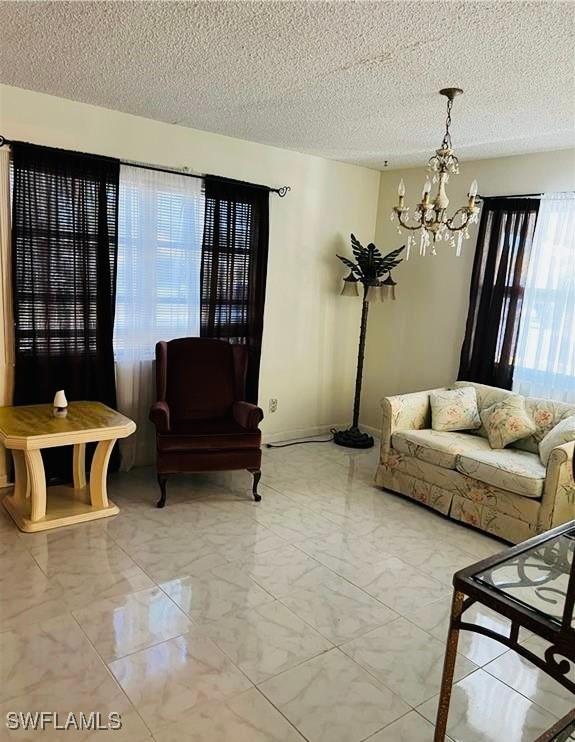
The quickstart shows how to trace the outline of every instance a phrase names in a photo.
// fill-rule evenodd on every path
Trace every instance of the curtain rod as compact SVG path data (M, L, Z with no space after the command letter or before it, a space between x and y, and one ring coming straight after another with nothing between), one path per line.
M532 193L528 194L519 194L507 195L491 196L477 195L477 201L492 200L518 199L541 198L545 197L546 193ZM575 191L560 191L556 193L558 193L575 197Z
M502 199L525 198L529 198L531 197L536 198L540 197L544 195L543 193L531 193L527 194L519 194L505 195L487 196L478 194L477 198L482 200L487 199Z
M238 183L242 182L235 179L219 176L213 176L209 174L190 172L188 168L165 168L134 161L120 159L121 164L123 164L144 169L181 175L187 177L193 177L202 179L206 177L217 177L221 181L231 183ZM289 186L283 186L278 188L274 188L264 185L245 182L246 185L275 193L281 198L285 197L292 188ZM7 139L0 134L0 146L15 144L35 144L28 142L21 142ZM89 156L100 157L100 155L94 155L91 153L85 153L74 150L63 150L70 151L80 154L88 154ZM34 145L38 147L44 145Z

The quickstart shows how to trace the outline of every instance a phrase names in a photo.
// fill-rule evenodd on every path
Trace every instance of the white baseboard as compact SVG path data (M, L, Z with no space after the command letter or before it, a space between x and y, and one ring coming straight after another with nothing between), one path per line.
M344 429L348 427L350 423L341 423L337 424L304 428L297 428L275 433L262 434L262 443L274 443L290 441L296 439L312 437L323 435L329 435L332 428L340 429ZM376 437L379 437L379 430L370 426L360 425L360 429Z

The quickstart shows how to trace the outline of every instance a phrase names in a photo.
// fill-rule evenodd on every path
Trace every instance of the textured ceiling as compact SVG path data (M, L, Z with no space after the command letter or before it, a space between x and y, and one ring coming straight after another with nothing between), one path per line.
M455 101L452 132L456 152L465 159L505 155L573 146L575 122L574 2L437 1L419 2L0 2L0 82L164 121L374 167L423 164L442 139L445 101L436 94L439 88L453 84L465 88L466 94Z

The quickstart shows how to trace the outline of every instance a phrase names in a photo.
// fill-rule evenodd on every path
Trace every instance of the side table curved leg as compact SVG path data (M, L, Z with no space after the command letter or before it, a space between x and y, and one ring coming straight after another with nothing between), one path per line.
M45 519L46 513L46 482L45 473L41 451L37 450L26 450L24 453L30 490L30 498L31 502L30 515L30 521L35 522Z
M26 501L30 495L30 490L24 451L13 449L11 452L13 457L15 485L13 493L11 497L14 504L23 513L26 506Z
M107 472L110 456L116 439L102 440L97 445L92 461L90 473L90 495L92 507L101 509L109 506L107 491Z
M73 446L73 478L74 488L78 490L86 487L85 455L86 445L85 443L78 443Z

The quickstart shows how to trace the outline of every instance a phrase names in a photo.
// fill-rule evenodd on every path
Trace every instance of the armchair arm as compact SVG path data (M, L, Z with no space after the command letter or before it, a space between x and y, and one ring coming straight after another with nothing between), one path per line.
M431 412L429 396L432 391L444 391L447 387L443 388L387 397L383 398L381 403L383 410L383 420L381 442L381 460L383 461L391 447L391 435L398 430L413 430L422 429L430 426L431 418Z
M149 418L156 428L156 433L168 433L170 430L170 413L168 404L164 401L157 401L152 404L149 415Z
M244 428L251 430L257 430L259 424L264 417L263 412L258 406L244 401L238 401L233 404L232 413L235 421Z
M552 451L548 463L543 498L542 497L538 526L538 531L541 532L569 521L575 519L575 484L573 468L573 461L575 450L575 440L555 447Z

